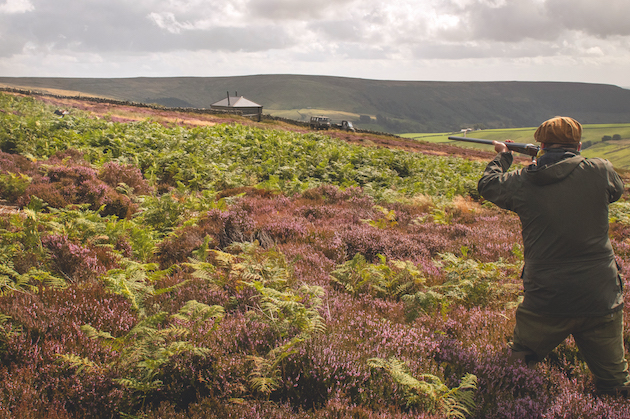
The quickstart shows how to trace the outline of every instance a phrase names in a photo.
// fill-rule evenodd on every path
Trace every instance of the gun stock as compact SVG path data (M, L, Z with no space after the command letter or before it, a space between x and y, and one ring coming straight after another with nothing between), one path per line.
M540 147L533 144L525 143L521 143L506 142L504 143L509 150L534 157L539 153ZM493 145L493 140L480 139L465 137L453 136L449 136L448 139L450 140L467 142Z

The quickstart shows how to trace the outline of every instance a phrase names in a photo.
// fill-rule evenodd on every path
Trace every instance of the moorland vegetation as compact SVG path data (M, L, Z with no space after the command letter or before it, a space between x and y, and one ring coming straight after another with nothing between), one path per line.
M0 418L383 418L622 418L630 416L630 400L610 396L594 397L591 377L573 341L568 340L537 368L507 364L504 352L513 328L513 314L522 292L519 276L523 255L517 217L479 199L475 184L485 164L479 160L349 144L324 135L226 123L210 126L186 127L153 121L117 122L74 109L64 117L54 115L55 108L29 97L1 94L0 99L0 263ZM630 263L630 207L625 198L611 207L611 240L622 266Z

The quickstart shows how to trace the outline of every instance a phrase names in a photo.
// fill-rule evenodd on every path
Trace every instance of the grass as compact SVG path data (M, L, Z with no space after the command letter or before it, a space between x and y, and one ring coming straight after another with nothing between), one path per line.
M535 128L513 128L509 129L489 129L470 132L465 136L472 138L480 138L501 141L499 140L511 139L517 142L532 142ZM463 136L463 133L459 132L447 132L443 133L414 133L402 134L401 137L410 138L433 143L444 143L449 142L448 136Z
M589 124L583 125L583 134L582 139L583 143L590 141L593 145L583 150L581 154L588 158L601 157L610 160L616 168L630 169L630 123L622 124ZM501 141L508 139L524 143L534 143L533 137L536 127L523 128L481 130L467 133L467 137ZM400 136L433 143L449 143L448 135L463 136L459 131L450 133L408 133ZM461 142L458 146L468 148L491 150L491 146L487 145ZM616 134L620 135L623 140L602 142L602 137L607 136L611 137Z
M493 129L470 132L465 136L472 138L477 138L500 141L507 139L511 139L517 142L529 143L533 141L533 134L536 128L515 128L511 129ZM401 135L402 137L415 139L420 141L424 141L432 143L453 143L447 138L450 136L463 136L462 132L451 132L449 133L410 133ZM485 150L491 150L492 146L488 145L462 142L457 142L458 147Z
M599 157L610 160L616 168L630 169L630 140L622 140L620 141L613 141L601 142L583 151L582 155L588 158Z

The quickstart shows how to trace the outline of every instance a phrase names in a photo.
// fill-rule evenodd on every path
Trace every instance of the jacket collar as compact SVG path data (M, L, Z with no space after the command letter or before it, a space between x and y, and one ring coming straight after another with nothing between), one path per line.
M537 159L537 167L540 168L553 164L566 159L581 154L575 150L568 150L560 148L548 148L543 150L543 154Z
M535 184L541 186L559 182L568 176L584 159L581 155L563 150L555 151L545 153L538 161L537 164L532 164L525 169L526 177Z

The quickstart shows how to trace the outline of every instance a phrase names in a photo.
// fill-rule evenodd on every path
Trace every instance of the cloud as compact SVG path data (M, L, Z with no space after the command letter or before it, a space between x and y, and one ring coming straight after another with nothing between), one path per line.
M143 13L138 14L138 10L130 3L114 0L110 2L58 0L54 1L33 0L33 10L23 14L10 16L0 16L0 36L13 36L16 44L22 49L29 45L35 50L43 53L57 51L94 52L99 51L128 50L137 38L150 37L157 35L151 32L152 26Z
M459 25L436 32L452 41L464 42L474 40L478 40L516 43L528 39L550 40L555 38L562 32L563 28L552 22L547 15L544 2L533 0L490 1L484 0L472 0L464 2L447 1L443 8L443 13L459 17Z
M151 12L147 17L156 24L159 28L164 29L173 34L179 34L183 30L188 30L195 29L191 23L187 22L180 22L176 19L175 15L171 12L165 12L159 13L155 12Z
M0 48L0 53L7 55L20 50L28 43L37 46L40 51L127 52L143 53L180 50L199 51L259 51L289 48L299 45L307 51L312 46L327 43L332 49L368 51L406 52L436 49L443 45L442 55L453 50L453 57L461 56L464 49L473 50L468 55L484 56L494 41L497 53L504 51L506 45L532 41L555 42L567 40L575 31L601 38L629 34L630 28L623 20L630 12L630 4L620 0L611 0L613 8L594 5L590 0L395 0L385 3L379 0L325 0L308 2L301 0L138 0L83 1L63 0L8 0L0 9L15 11L0 16L0 36L10 39L12 47ZM522 48L517 46L514 51L529 51L530 47ZM539 52L553 50L543 46Z
M360 42L364 39L362 33L363 28L357 23L352 20L335 20L321 21L312 23L307 26L308 30L313 32L319 38L326 41L345 42Z
M0 5L0 14L15 14L28 12L33 10L34 6L32 4L29 0L6 0L6 2Z
M627 17L630 13L630 3L626 0L608 0L604 3L589 0L447 0L439 8L444 13L452 14L460 17L463 29L459 32L461 38L484 39L505 42L518 42L525 39L554 40L567 32L575 31L598 37L604 37L618 35L630 35L630 27L627 23Z
M496 68L521 68L524 64L546 66L557 62L590 65L599 68L602 61L623 63L630 50L630 26L624 21L630 13L630 3L626 0L607 0L604 4L588 0L387 0L133 0L0 0L0 71L10 72L12 61L16 69L29 68L23 63L44 62L82 71L96 66L111 71L133 71L158 75L160 71L181 71L203 75L222 67L226 73L236 68L250 68L252 73L263 71L281 73L307 71L341 71L346 75L356 74L361 77L382 71L385 78L407 77L422 68L433 68L437 63L453 65L471 60L503 60ZM199 63L200 68L193 68L193 62Z
M625 36L630 35L630 25L628 25L628 16L630 16L630 3L626 0L607 0L603 2L584 0L548 0L545 4L548 16L568 29L583 32L587 34L599 37L607 37L620 35Z
M251 19L260 18L285 21L295 20L308 21L333 18L343 13L347 6L354 4L354 0L326 0L312 1L290 0L250 0L247 4L248 13L247 18Z

